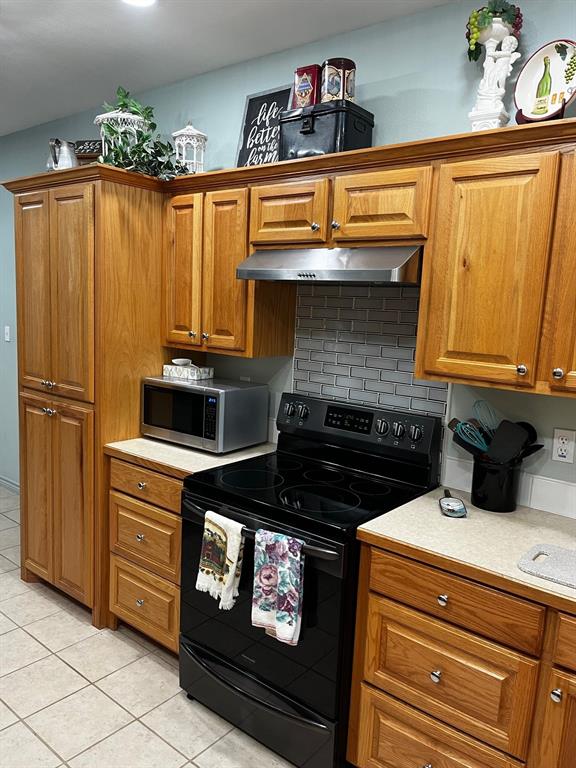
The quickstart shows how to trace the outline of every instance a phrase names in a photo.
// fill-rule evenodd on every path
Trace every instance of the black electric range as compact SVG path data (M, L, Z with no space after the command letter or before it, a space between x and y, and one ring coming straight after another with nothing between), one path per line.
M183 533L181 606L180 683L191 698L195 698L296 765L308 768L329 768L346 765L345 754L359 553L356 527L438 486L441 426L438 418L355 406L284 393L277 418L279 433L278 451L194 474L184 481L182 501ZM286 646L251 625L254 532L261 527L302 538L305 558L302 629L298 646ZM219 611L217 601L195 589L205 511L212 510L244 523L244 561L238 599L232 611Z

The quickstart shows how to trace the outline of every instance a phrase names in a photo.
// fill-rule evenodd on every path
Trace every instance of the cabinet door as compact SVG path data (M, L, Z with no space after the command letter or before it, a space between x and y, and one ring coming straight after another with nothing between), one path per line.
M92 595L93 490L94 479L93 456L93 412L88 408L53 402L52 407L55 413L51 420L54 424L53 443L53 487L54 509L53 516L54 584L87 605L92 605Z
M329 237L328 222L328 197L329 183L328 179L315 181L254 187L251 191L250 237L252 243L272 244L310 242L325 242Z
M51 290L52 377L56 384L52 392L78 400L93 401L94 379L94 217L93 184L67 186L50 191L50 234Z
M21 386L37 389L45 389L41 382L51 380L50 271L49 238L49 205L47 192L38 192L15 197L15 224L18 326L19 372Z
M180 195L171 199L167 202L167 236L164 269L165 333L168 342L201 346L202 252L202 194Z
M397 238L414 238L427 237L431 194L432 167L428 166L357 174L338 177L335 181L333 218L335 227L333 235L334 240L350 240Z
M562 158L561 177L549 285L546 309L550 330L551 351L547 361L546 378L554 389L576 392L576 270L575 265L576 243L576 154L572 153Z
M49 416L50 401L33 395L20 394L20 445L21 467L22 523L22 562L25 567L46 580L52 580L52 469L51 450L52 420Z
M549 683L547 689L542 692L547 698L542 715L542 719L537 725L533 742L533 751L529 764L530 768L573 768L576 751L576 676L570 674L552 670L549 676Z
M248 283L236 277L236 268L247 257L247 217L248 191L244 189L206 193L205 206L203 320L203 340L208 348L241 350L245 347Z
M425 252L421 316L418 335L417 370L420 375L431 373L450 379L460 378L505 384L530 386L534 384L549 256L549 245L557 183L558 153L542 153L447 164L440 169L436 222L432 245Z

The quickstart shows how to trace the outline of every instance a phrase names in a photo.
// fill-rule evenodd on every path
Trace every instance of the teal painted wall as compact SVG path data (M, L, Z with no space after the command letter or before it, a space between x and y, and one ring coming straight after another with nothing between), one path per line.
M358 69L358 102L375 114L376 126L374 144L385 144L468 131L467 114L473 103L473 92L482 66L468 63L465 53L464 29L468 13L475 4L460 2L352 32L213 72L161 88L138 94L144 101L155 105L159 128L165 135L183 126L188 119L208 134L207 169L233 166L246 94L290 83L294 67L337 55L348 56L356 61ZM44 168L48 138L53 135L71 139L95 136L93 117L100 109L96 104L94 110L0 138L0 178L5 179L37 172ZM17 431L16 344L0 340L0 479L17 482ZM571 0L522 0L525 22L522 51L531 52L546 41L561 36L576 37L576 4ZM0 330L7 324L16 327L11 195L0 190ZM253 363L254 377L266 375L267 367ZM546 410L546 398L534 398L534 408ZM130 88L119 71L118 82Z

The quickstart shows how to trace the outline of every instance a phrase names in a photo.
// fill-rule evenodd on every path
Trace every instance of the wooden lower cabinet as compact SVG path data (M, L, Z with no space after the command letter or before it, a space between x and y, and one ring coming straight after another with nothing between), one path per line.
M543 687L541 695L545 697L545 703L540 714L541 719L538 723L533 739L531 756L528 764L529 768L573 768L576 764L576 675L567 673L552 668L547 679L547 685Z
M180 591L179 587L121 558L111 555L110 564L110 609L117 616L167 647L174 651L178 650L180 602Z
M559 616L558 629L554 654L554 660L555 664L568 668L576 672L576 617L560 614Z
M93 412L91 408L56 400L46 399L30 393L21 393L21 458L23 506L27 510L22 523L23 567L53 584L88 606L92 606L93 594L92 571L94 468L93 445Z
M111 487L149 503L179 514L180 512L182 483L174 479L157 472L122 461L115 459L111 459L110 474L110 483Z
M358 760L359 768L424 768L428 766L435 768L520 768L523 764L441 723L385 694L362 683L360 706L360 745Z

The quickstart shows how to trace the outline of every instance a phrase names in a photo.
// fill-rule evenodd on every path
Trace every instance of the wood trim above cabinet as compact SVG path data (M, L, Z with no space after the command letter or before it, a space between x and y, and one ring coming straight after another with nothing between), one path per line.
M430 212L433 170L432 166L423 166L356 174L336 177L334 184L334 205L333 218L338 227L333 232L334 241L367 240L377 240L383 238L427 238Z

